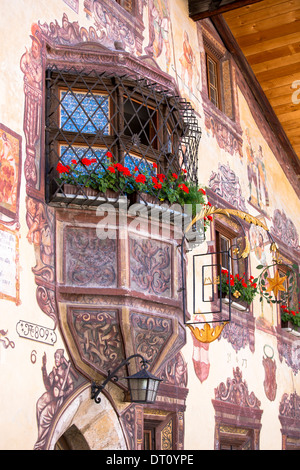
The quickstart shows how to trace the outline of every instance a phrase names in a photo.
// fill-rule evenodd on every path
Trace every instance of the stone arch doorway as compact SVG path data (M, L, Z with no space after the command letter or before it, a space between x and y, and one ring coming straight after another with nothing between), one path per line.
M54 450L90 450L89 446L86 440L83 435L75 425L73 424L58 440L55 445Z
M96 404L90 397L90 386L83 390L69 403L64 408L57 419L49 443L48 450L127 450L126 442L117 412L108 398L102 393L101 404Z

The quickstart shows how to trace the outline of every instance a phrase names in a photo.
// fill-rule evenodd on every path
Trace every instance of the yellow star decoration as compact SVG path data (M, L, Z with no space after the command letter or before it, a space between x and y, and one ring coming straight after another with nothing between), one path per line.
M271 292L272 291L274 292L274 296L277 297L278 293L278 291L286 291L286 289L283 284L285 281L287 277L286 276L280 277L279 273L277 270L274 278L267 278L269 285L267 289L267 292Z

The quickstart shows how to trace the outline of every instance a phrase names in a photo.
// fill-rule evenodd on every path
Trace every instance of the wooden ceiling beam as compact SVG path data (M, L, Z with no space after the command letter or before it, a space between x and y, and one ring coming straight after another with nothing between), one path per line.
M232 25L230 20L230 24L234 31L234 35L237 39L241 36L256 33L262 31L269 30L278 26L289 25L295 21L300 19L300 10L298 4L298 9L294 9L289 11L284 11L278 12L275 16L274 12L272 15L272 8L270 11L266 11L265 15L260 18L255 19L248 23L237 25Z
M300 69L300 63L293 63L287 66L279 67L276 70L276 78L279 79L291 75L298 75L299 77ZM270 80L274 77L274 70L267 70L265 71L256 73L256 76L259 82L262 83L266 82Z
M292 88L292 82L285 85L283 85L278 87L265 90L265 93L270 102L273 102L273 99L276 105L276 101L280 102L286 98L290 99L291 96L295 90L295 89Z
M255 74L257 75L264 72L271 71L275 69L277 70L279 69L286 68L286 72L285 75L290 73L289 70L291 70L291 66L294 66L296 62L296 68L295 73L300 72L300 52L295 54L290 53L286 55L282 54L276 58L270 60L266 60L258 64L253 64L248 60Z
M246 56L248 61L252 68L256 65L264 64L270 61L274 61L283 57L293 56L295 54L300 53L300 39L292 45L285 45L277 47L272 50L263 52L259 52L255 54Z
M282 0L272 0L271 3L265 1L260 4L262 5L254 5L255 9L251 10L250 6L245 12L245 9L238 11L239 12L226 13L226 17L230 20L230 24L231 28L242 27L246 25L254 24L262 20L264 21L266 17L270 19L279 15L285 14L296 10L299 6L299 0L288 0L283 2Z
M262 88L265 90L280 88L283 86L291 85L294 81L299 80L299 73L293 73L295 74L287 75L279 77L273 75L274 78L271 79L261 83Z
M244 46L243 49L244 54L248 57L256 54L262 52L272 51L272 50L282 46L282 39L280 36L271 39L267 39L258 43L255 42ZM290 34L284 36L285 43L288 47L288 45L292 45L299 42L299 30L298 32Z
M268 29L264 29L258 30L253 28L251 32L248 28L248 33L242 32L240 36L237 36L234 32L234 36L238 41L239 45L242 49L250 44L254 44L258 45L262 42L268 41L272 39L278 39L282 45L282 37L288 35L294 34L298 34L298 38L299 40L300 21L298 20L287 24L277 25Z
M199 0L188 0L189 8L189 16L192 20L196 21L200 20L230 11L234 9L240 8L252 4L261 2L263 0L236 0L232 2L222 6L215 8L212 6L210 9L208 4L205 11L203 11L203 3ZM210 4L213 5L213 1L211 1Z

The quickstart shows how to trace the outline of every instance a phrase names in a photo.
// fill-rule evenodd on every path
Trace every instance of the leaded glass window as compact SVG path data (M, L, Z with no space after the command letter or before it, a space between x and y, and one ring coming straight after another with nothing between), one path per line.
M207 71L208 91L209 97L211 101L216 107L220 108L220 101L219 94L220 96L219 85L219 78L218 63L213 57L208 54L206 55L207 61Z
M86 187L97 188L102 197L105 188L95 184L95 179L99 180L112 161L124 166L128 174L135 172L148 173L149 177L154 177L158 174L184 171L190 181L197 183L197 151L201 133L191 105L184 100L146 79L135 79L126 75L119 76L92 70L88 72L71 67L62 71L57 66L51 66L47 72L46 117L47 202L61 200L60 194L64 194L64 183L60 175L60 170L67 172L69 183L77 186L79 195L86 195ZM114 189L121 195L130 193L133 186L117 179Z
M95 134L100 130L103 134L108 135L109 133L109 99L107 94L91 93L84 91L66 91L60 90L60 126L63 130L75 132L80 131L84 133L90 133Z

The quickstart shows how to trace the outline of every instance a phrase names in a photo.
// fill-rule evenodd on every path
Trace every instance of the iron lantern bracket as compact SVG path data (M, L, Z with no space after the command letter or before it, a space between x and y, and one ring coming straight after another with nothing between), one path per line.
M140 357L141 361L141 368L146 370L149 366L149 361L146 360L142 355L138 354L134 354L129 357L123 360L112 372L108 370L108 375L107 377L102 384L98 385L96 382L92 382L91 389L91 398L92 400L93 398L98 405L101 401L100 394L103 390L109 381L117 382L119 377L115 374L123 367L129 365L129 364L131 360L132 359L136 357Z

